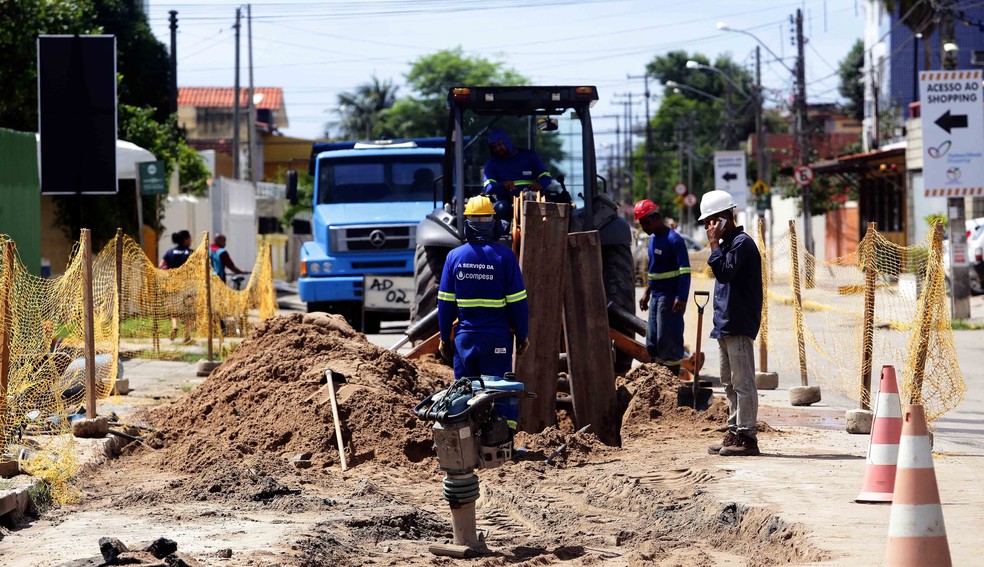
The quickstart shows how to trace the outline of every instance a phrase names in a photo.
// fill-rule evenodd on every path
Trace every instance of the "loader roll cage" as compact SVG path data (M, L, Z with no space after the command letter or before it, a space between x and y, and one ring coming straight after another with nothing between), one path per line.
M483 86L479 87L454 87L449 90L448 97L449 119L445 144L442 187L442 200L444 204L453 203L457 227L464 226L463 218L465 197L464 159L465 139L462 122L463 114L468 111L480 116L514 116L561 115L573 109L580 122L584 187L583 199L585 230L592 230L592 203L597 187L596 157L590 113L590 109L598 100L597 88L593 86ZM532 142L535 120L530 120L529 139Z

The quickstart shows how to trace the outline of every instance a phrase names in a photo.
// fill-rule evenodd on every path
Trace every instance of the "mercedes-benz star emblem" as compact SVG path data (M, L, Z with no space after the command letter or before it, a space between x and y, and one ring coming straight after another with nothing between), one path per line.
M369 238L369 242L374 246L378 248L382 247L386 241L386 237L385 233L381 230L375 230L370 233Z

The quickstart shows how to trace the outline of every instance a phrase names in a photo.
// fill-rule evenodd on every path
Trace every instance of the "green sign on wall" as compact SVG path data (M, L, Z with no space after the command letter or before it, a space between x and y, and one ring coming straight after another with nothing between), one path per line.
M166 194L168 191L166 176L165 163L162 159L157 161L138 163L140 190L142 195L155 195Z

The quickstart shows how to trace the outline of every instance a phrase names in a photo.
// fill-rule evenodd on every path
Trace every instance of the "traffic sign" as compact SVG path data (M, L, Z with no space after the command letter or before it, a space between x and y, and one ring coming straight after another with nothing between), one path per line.
M746 157L744 152L738 151L715 151L714 156L714 186L716 190L722 190L731 194L737 204L742 208L748 201L749 195L746 174Z
M697 205L697 198L693 193L685 195L684 202L688 207L693 207Z
M799 165L794 170L794 178L797 184L802 187L810 184L814 178L814 172L809 165Z
M752 194L758 196L764 195L770 193L770 187L766 183L759 179L752 185L751 190Z
M920 93L922 124L923 170L924 196L929 197L952 197L984 195L981 181L984 176L984 111L981 106L984 99L981 92L982 70L958 70L952 71L920 72Z
M688 194L688 189L685 183L679 182L674 187L674 192L678 195L682 196Z

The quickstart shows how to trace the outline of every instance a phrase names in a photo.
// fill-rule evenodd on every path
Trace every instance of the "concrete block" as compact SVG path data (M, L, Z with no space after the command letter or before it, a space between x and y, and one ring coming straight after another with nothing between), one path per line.
M107 436L109 429L109 422L107 416L101 416L94 418L88 418L75 420L72 424L72 433L74 437L85 438L101 438Z
M117 395L123 396L128 394L130 390L129 385L129 379L117 379L115 382L112 394Z
M17 515L23 514L26 509L29 502L28 490L27 487L12 490L0 491L0 517L13 512Z
M857 409L853 409L846 412L846 431L850 434L870 434L874 415L871 410Z
M200 360L197 365L197 376L201 377L205 377L209 376L212 371L220 366L222 362L214 361Z
M755 372L755 382L758 390L774 390L778 388L779 380L778 374L775 372Z
M819 386L800 386L789 389L790 404L794 406L808 406L821 400L821 392Z
M0 461L0 478L10 478L20 474L19 466L19 462L15 459L11 460Z

